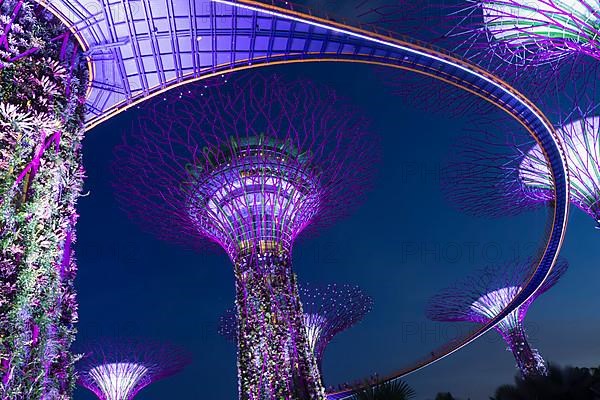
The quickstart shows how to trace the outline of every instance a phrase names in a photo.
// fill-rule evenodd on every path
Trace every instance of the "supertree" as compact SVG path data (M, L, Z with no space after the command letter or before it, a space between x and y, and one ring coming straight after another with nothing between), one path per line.
M532 267L531 263L512 262L507 264L487 268L457 284L442 291L432 298L427 307L426 314L428 318L435 321L452 322L472 322L482 324L487 323L508 305L520 291ZM503 319L494 328L501 336L516 359L518 368L524 377L547 374L547 370L545 362L537 350L530 347L524 327L523 321L531 304L541 295L554 286L566 271L568 267L567 261L559 260L541 287L529 300Z
M305 284L300 289L300 295L303 306L305 323L309 344L317 359L320 370L325 349L335 336L361 321L367 313L371 312L373 305L373 299L362 291L359 286L330 284L325 286L317 286Z
M506 81L533 100L539 100L555 86L563 86L575 80L592 82L597 79L600 65L597 61L600 55L600 43L596 37L600 26L600 3L596 0L560 0L556 1L540 0L460 0L448 2L443 0L429 0L416 3L409 0L394 0L383 6L378 0L366 0L361 18L370 22L413 35L447 49L468 59ZM453 116L487 116L493 108L469 95L448 85L439 85L430 80L417 80L408 76L381 71L386 84L419 107L425 107L428 112L441 112Z
M81 160L81 142L83 135L85 93L88 79L83 51L67 27L35 1L24 0L3 0L0 6L0 399L70 399L74 385L73 358L69 350L74 337L77 312L74 284L76 269L72 243L76 240L74 229L78 217L75 206L82 189L83 171Z
M539 144L529 141L520 141L517 135L507 133L503 141L493 134L488 137L469 138L460 142L454 154L454 160L449 163L443 186L448 198L460 208L470 213L497 216L513 214L545 204L550 204L554 200L553 189L554 185ZM594 219L600 229L600 113L596 104L586 95L578 94L573 97L566 96L561 92L560 100L572 108L570 112L563 112L565 108L547 101L542 104L555 111L557 123L555 128L562 140L567 160L570 182L570 197L572 204Z
M571 182L570 192L571 196L571 202L588 215L593 218L596 223L596 228L600 230L600 116L589 116L582 119L578 119L560 126L559 132L564 140ZM554 186L548 172L548 167L544 160L539 145L534 145L524 156L519 165L518 174L523 194L531 202L545 202L553 200L552 190Z
M463 40L454 36L453 31L459 23L451 17L463 9L454 3L443 0L423 0L418 2L411 0L362 0L355 9L356 16L361 22L375 26L381 31L385 29L414 37L436 46L447 49L461 55L470 55L469 51L463 49ZM424 79L413 74L404 74L388 68L378 68L377 74L385 87L392 93L402 98L402 102L420 110L446 118L461 119L468 126L491 114L501 112L490 103L473 94L452 85L443 84L435 79ZM478 64L485 64L485 68L504 80L512 76L511 71L495 57L472 58ZM481 40L477 43L483 45Z
M527 63L542 64L574 55L586 55L600 60L600 44L598 37L600 26L600 3L596 0L475 0L467 2L461 11L455 13L453 18L459 18L462 25L455 30L455 34L462 37L466 47L472 47L479 37L485 37L489 50L507 62L515 64Z
M292 271L291 254L293 243L304 228L321 226L350 211L372 181L371 171L374 160L375 138L368 136L366 122L355 109L345 104L331 92L303 82L285 83L277 78L254 76L245 84L234 84L222 90L212 90L203 96L185 96L175 100L158 102L143 113L131 139L117 149L115 167L117 197L130 217L148 227L161 238L197 246L207 242L217 243L228 253L234 267L238 321L238 378L241 399L287 399L296 396L322 400L325 395L316 363L308 344L295 276Z
M348 329L362 320L366 314L372 310L373 302L372 298L364 293L359 286L330 284L325 286L317 286L302 284L299 288L300 298L304 313L304 323L309 347L314 354L320 371L322 370L322 362L325 349L336 335ZM228 309L220 318L219 333L228 340L234 343L237 341L237 316L234 309Z
M116 339L99 341L88 346L78 367L78 383L91 391L101 400L131 400L145 387L156 381L170 376L179 372L191 362L191 356L181 348L168 344L150 341Z

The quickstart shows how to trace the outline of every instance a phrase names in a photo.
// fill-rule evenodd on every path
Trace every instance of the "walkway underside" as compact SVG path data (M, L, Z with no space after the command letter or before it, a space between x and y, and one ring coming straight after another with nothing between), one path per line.
M88 95L88 129L151 96L182 84L220 73L271 64L307 61L337 61L375 63L417 72L445 81L486 99L504 110L521 123L540 144L549 161L556 188L556 209L547 240L547 246L536 271L532 273L531 280L511 304L490 323L468 337L453 343L428 358L401 370L388 378L393 379L422 368L456 351L484 333L529 297L545 279L556 258L563 239L568 209L568 180L561 142L543 114L531 103L507 84L474 66L451 55L416 41L352 27L335 22L249 0L95 0L49 0L46 6L73 29L87 53L92 77Z

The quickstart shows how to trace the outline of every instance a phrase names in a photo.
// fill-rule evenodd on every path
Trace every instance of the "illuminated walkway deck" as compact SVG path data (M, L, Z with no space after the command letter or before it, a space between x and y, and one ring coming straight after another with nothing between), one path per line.
M540 144L548 159L555 181L557 201L545 251L530 281L509 307L490 323L468 337L450 344L430 357L401 370L388 378L395 379L424 367L454 352L480 336L528 298L544 280L556 258L564 237L568 210L568 178L566 174L565 159L560 141L546 117L527 99L508 85L486 72L445 52L413 40L356 28L333 21L250 0L37 0L62 19L77 36L88 57L92 77L88 95L88 129L145 99L174 87L220 73L282 63L323 61L372 63L417 72L459 87L483 98L501 108L522 124ZM335 398L346 398L345 393Z

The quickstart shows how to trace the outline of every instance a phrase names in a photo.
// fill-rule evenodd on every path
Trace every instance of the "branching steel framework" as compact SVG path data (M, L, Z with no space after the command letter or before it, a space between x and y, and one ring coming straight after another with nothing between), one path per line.
M574 205L594 219L597 229L600 229L600 115L583 113L581 118L567 122L556 129L563 138L569 163L569 170L571 178L571 200ZM553 183L548 172L547 164L541 152L540 147L536 144L525 153L516 171L521 188L521 195L525 197L527 201L534 203L544 203L553 200L552 189Z
M472 322L484 324L505 308L519 291L532 266L531 263L512 262L507 264L484 269L449 288L443 290L430 300L426 313L431 320L449 322ZM553 287L567 270L568 266L566 261L560 260L557 264L548 278L529 300L508 315L495 326L495 330L500 334L509 347L515 358L519 369L524 377L547 374L547 365L537 350L530 347L523 323L529 308L536 298Z
M450 34L457 37L464 43L463 48L474 54L479 51L485 54L495 55L509 63L518 65L533 64L544 64L578 54L600 59L600 44L598 37L600 30L600 20L599 15L600 3L596 0L475 0L466 2L462 10L454 12L452 18L460 21L458 27ZM482 46L474 45L483 37L486 43Z
M209 241L216 243L226 251L234 265L237 317L238 376L241 400L308 398L312 400L324 400L325 393L309 337L291 261L292 248L299 234L348 214L362 199L372 180L371 172L378 153L376 136L369 133L369 125L356 109L338 98L334 92L300 81L288 83L277 78L254 75L247 82L209 91L198 97L197 92L153 102L152 107L147 107L134 131L117 150L114 172L117 198L133 220L140 223L160 237L197 246Z
M458 208L470 214L496 217L520 213L552 202L554 198L552 190L554 184L548 170L547 164L539 145L510 131L499 134L492 132L480 133L474 136L466 136L459 140L452 152L452 158L445 168L447 172L442 184L447 198ZM565 99L556 101L550 97L542 103L556 119L556 131L563 141L569 168L571 203L592 218L600 229L600 113L594 101L596 90L588 94L576 87L572 96L568 96L565 90L558 91ZM492 118L489 122L493 125L496 121Z
M116 340L104 340L88 345L78 368L79 372L78 383L91 391L101 400L131 400L144 388L157 381L175 374L184 369L191 361L190 355L181 348L169 344L129 339L120 339Z
M315 354L320 370L322 366L322 362L325 349L335 336L361 321L367 313L371 312L373 305L373 299L364 293L359 286L331 284L325 286L309 285L300 286L300 291L305 319L305 324L309 333L309 342Z
M555 183L556 205L546 247L537 268L521 291L502 313L468 337L451 344L435 355L388 376L393 379L424 367L454 352L482 335L535 292L546 278L555 261L564 236L568 211L569 183L561 142L544 115L527 99L507 84L481 69L442 50L436 49L423 43L370 28L359 28L293 10L251 0L197 0L179 1L167 0L126 2L122 0L89 0L84 3L78 0L38 0L69 27L86 53L92 79L88 92L88 129L151 96L195 79L202 79L221 72L272 64L309 61L361 62L382 65L417 72L459 87L491 102L520 122L542 147ZM339 393L334 398L349 397L347 393Z
M396 30L413 33L421 39L435 43L465 58L515 86L536 102L558 86L562 87L573 81L594 81L598 73L599 42L596 35L600 26L600 3L594 0L466 0L449 2L442 0L426 0L414 6L415 2L408 0L395 0L386 6L375 0L364 0L360 15L361 19ZM385 82L401 95L406 95L411 103L430 112L466 116L488 116L491 108L460 91L411 76L388 73ZM446 107L447 101L455 106L450 108Z
M359 286L331 284L323 286L302 284L299 289L308 341L310 349L315 355L319 369L322 370L322 364L324 352L327 346L336 335L346 330L361 321L367 313L371 312L373 305L373 299L362 291ZM237 317L234 309L228 309L220 318L218 332L231 343L237 343Z

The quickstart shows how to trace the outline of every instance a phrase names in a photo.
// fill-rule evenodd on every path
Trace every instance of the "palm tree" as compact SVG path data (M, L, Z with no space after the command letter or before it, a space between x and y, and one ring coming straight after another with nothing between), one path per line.
M409 400L415 398L415 391L404 382L397 380L395 381L382 383L370 387L370 388L361 390L354 395L354 400Z

